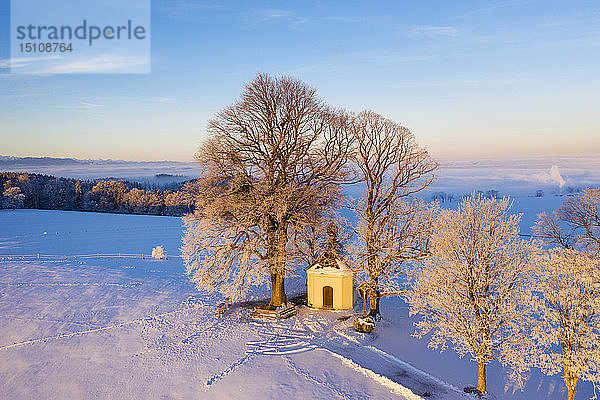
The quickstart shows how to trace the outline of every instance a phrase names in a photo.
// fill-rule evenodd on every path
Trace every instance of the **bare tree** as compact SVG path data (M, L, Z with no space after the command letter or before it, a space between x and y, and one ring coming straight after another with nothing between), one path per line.
M404 293L408 279L404 263L411 260L415 261L428 256L428 246L433 222L438 208L437 203L427 204L420 199L408 198L402 198L389 205L385 213L369 223L369 219L361 213L365 209L363 199L355 203L359 217L359 221L355 228L355 234L357 239L352 247L352 255L354 259L354 265L358 266L357 277L360 282L360 294L363 301L369 300L369 307L368 314L374 318L380 315L379 302L382 297Z
M436 220L430 246L431 256L421 261L414 271L415 282L411 292L406 295L411 315L419 314L422 318L416 323L419 338L432 331L430 347L444 350L449 342L461 357L468 354L478 363L477 390L486 393L486 365L494 359L506 364L512 363L525 337L528 314L526 305L531 297L531 283L534 267L533 256L537 250L533 242L525 241L519 237L519 215L508 214L512 202L508 199L487 199L479 195L464 199L458 210L441 210Z
M567 390L567 400L575 399L576 386L580 378L600 384L600 271L598 259L581 252L557 248L546 255L540 264L541 268L538 274L534 300L532 304L534 311L532 321L534 326L529 347L532 351L532 365L537 367L547 374L552 375L562 371Z
M411 200L411 196L428 186L433 181L433 171L437 168L437 164L424 149L417 144L412 133L406 128L371 111L363 111L352 119L351 129L354 139L354 147L353 160L360 171L365 187L364 197L352 205L360 220L356 230L359 241L355 250L357 267L369 281L370 313L376 317L379 313L379 301L382 295L392 291L390 287L403 261L423 255L428 230L426 226L431 214L422 202Z
M219 288L231 295L238 294L250 284L258 284L270 278L272 291L270 306L277 307L287 302L283 278L297 260L296 243L290 240L296 230L303 229L315 221L315 215L323 215L336 206L342 198L337 184L348 179L347 161L351 140L347 133L347 118L344 112L331 110L318 98L314 89L295 79L287 77L276 77L260 74L243 89L241 99L220 112L210 121L208 129L211 136L200 149L197 157L204 169L203 177L194 188L196 211L185 217L186 231L182 250L188 272L199 287Z
M537 222L533 229L536 234L547 241L569 249L577 248L592 252L596 254L600 254L600 188L588 189L578 196L567 199L558 210L554 211L551 215L544 213L539 214Z

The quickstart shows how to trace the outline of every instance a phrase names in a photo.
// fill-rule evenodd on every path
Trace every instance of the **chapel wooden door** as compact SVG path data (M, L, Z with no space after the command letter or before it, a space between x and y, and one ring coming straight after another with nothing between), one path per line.
M326 308L333 308L333 288L330 286L324 286L323 289L323 307Z

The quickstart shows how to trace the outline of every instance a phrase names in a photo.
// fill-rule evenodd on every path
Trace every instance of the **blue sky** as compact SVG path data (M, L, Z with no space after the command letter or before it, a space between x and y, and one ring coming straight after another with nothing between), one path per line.
M279 1L231 2L184 0L152 0L152 62L150 74L100 74L36 75L0 74L0 155L127 159L132 160L192 160L211 115L235 100L244 84L260 72L293 75L314 86L329 104L357 111L370 108L409 127L436 158L447 159L580 154L600 154L600 3L596 1L401 2L327 1L283 2ZM0 58L6 56L8 10L0 8Z

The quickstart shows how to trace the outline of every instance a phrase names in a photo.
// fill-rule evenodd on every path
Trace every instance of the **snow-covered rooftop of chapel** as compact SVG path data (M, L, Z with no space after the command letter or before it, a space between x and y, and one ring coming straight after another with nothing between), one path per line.
M305 271L308 273L328 275L352 275L353 273L352 269L349 268L347 264L342 261L343 260L335 259L336 266L325 265L321 265L319 262L314 264Z

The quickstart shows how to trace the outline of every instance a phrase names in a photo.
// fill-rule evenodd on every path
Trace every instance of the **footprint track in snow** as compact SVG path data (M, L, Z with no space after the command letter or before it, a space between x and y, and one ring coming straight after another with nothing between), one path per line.
M245 364L257 355L253 353L246 353L243 357L239 359L224 370L210 377L204 385L208 387L215 383L221 380L230 373L239 367Z
M320 380L313 376L308 372L303 370L297 366L289 356L284 356L282 357L286 362L288 368L300 376L309 381L318 385L326 388L330 390L336 394L340 399L352 400L354 397L330 383L326 381Z

